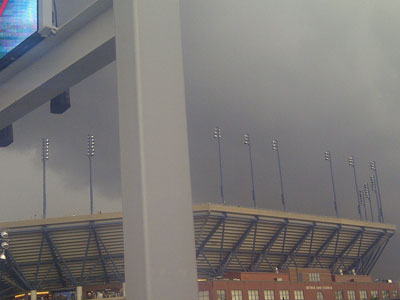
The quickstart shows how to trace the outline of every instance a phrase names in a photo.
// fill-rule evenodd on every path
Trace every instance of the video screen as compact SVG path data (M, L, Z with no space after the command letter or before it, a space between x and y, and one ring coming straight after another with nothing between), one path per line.
M0 8L0 59L1 59L38 31L38 0L0 0L1 5Z

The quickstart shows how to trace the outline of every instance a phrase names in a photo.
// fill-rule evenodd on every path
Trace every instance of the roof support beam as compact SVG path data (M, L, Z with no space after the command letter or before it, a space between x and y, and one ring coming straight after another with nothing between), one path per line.
M298 251L302 246L312 231L315 226L315 223L309 227L306 231L301 238L290 251L286 256L285 254L285 258L284 260L278 268L280 269L282 268L286 268L290 263L289 259L290 260L294 261L293 257Z
M384 244L378 253L376 257L371 263L368 269L367 270L366 274L369 275L369 274L374 266L380 258L389 241L389 240L390 239L386 240Z
M288 222L286 220L286 222L282 224L272 237L265 245L261 252L257 257L254 264L248 268L253 271L257 271L261 263L265 258L267 256L268 252L279 237L281 233L286 227Z
M12 290L13 288L14 290L14 286L9 287L4 289L3 287L0 291L0 296L5 294L7 292Z
M58 264L58 268L57 271L61 271L61 267L59 263L59 259L62 262L66 270L66 272L68 276L72 283L76 286L78 286L78 285L74 277L73 277L68 265L61 254L48 232L46 226L45 228L44 226L43 231L53 257L54 258L56 258L56 263L57 261L56 268Z
M257 225L256 223L253 237L253 240L252 252L251 261L251 266L253 265L255 256L255 249L257 234Z
M22 286L18 280L12 277L11 278L9 277L13 275L10 274L10 270L3 264L0 264L0 274L2 275L1 279L5 281L15 288L20 291L24 291L28 289L27 288Z
M100 241L101 245L105 251L108 258L111 262L114 269L114 272L120 282L124 282L124 279L119 270L117 265L116 265L114 260L112 256L110 254L105 244L96 230L97 229L93 226L94 233L97 238L98 241ZM106 263L108 266L108 263L106 259Z
M247 229L246 230L231 250L229 254L225 256L224 260L222 261L222 265L219 269L219 274L222 275L224 274L225 270L237 253L244 241L250 233L258 221L258 219L256 220L251 222Z
M312 230L312 235L310 240L309 249L308 260L309 262L311 258L312 248L313 242L315 229L315 225Z
M103 256L101 248L99 242L97 234L94 228L92 226L91 230L93 231L94 235L94 237L95 241L99 256L102 266L103 271L105 278L105 280L107 284L110 282L108 274L105 260Z
M7 250L6 257L7 263L13 272L22 283L27 289L31 290L33 289L31 284L26 278L24 274L20 268L18 264L11 253L10 250Z
M350 271L355 268L358 269L360 263L373 252L373 250L377 248L382 240L386 233L384 232L382 232L378 237L369 247L363 254L361 257L360 257L350 266L348 271Z
M315 260L319 258L320 256L324 254L326 250L329 246L334 237L339 233L341 226L340 228L340 224L331 234L328 238L321 246L317 251L307 263L304 267L307 268L314 265Z
M88 274L82 284L82 286L86 285L86 284L90 277L92 273L96 268L98 264L98 261L96 261L96 262L90 270Z
M43 251L44 243L44 236L42 233L41 238L41 244L39 252L37 264L36 269L34 284L36 289L38 289L38 276L41 263L41 259Z
M284 230L284 234L282 244L281 257L279 265L281 265L284 257L286 242L287 230L287 226L285 226Z
M202 252L201 254L207 263L210 268L210 269L214 275L215 276L217 276L217 274L215 270L210 262L204 253Z
M366 274L369 274L374 266L377 262L382 254L388 243L390 238L387 238L383 245L381 247L377 252L373 259L370 263L368 267L364 269L366 269Z
M351 250L362 234L364 230L362 229L361 231L360 229L349 243L341 252L336 259L335 258L331 264L330 263L329 269L333 271L333 267L337 264L338 260L344 256L348 251L352 251Z
M219 268L221 267L222 261L223 249L225 236L225 232L226 220L224 220L222 230L220 245L220 249L219 262Z
M53 269L53 268L57 265L53 262L50 266L46 272L45 276L43 277L37 286L36 289L39 290L43 282L45 282L48 276Z
M66 283L64 278L63 275L62 269L60 265L56 254L52 245L52 243L48 237L49 236L48 232L43 229L43 235L45 238L47 242L51 255L53 259L54 267L55 265L58 275L60 284L64 287L66 286Z
M211 231L203 241L199 247L196 252L196 258L201 254L203 250L206 245L216 232L219 228L221 224L225 221L226 216L219 218L218 222L216 224Z
M85 252L84 260L82 266L80 281L81 283L83 282L83 278L85 270L87 259L90 246L92 237L92 230L89 231L88 241L87 239L87 244Z

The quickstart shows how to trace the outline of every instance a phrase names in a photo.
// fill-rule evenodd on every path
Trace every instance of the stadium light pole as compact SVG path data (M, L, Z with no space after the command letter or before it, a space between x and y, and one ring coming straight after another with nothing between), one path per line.
M277 159L279 172L281 191L281 200L284 212L285 210L286 212L286 204L285 199L283 182L281 166L280 159L279 149L277 140L273 140L272 143L272 148L277 154Z
M49 158L49 139L45 138L43 138L42 141L42 153L43 173L43 213L42 217L45 219L47 216L47 205L46 186L46 165L47 161Z
M333 191L334 201L334 206L335 212L337 217L339 217L338 209L337 205L337 201L335 185L334 180L333 171L331 155L330 151L326 151L325 154L325 160L329 162L330 168L331 178Z
M251 145L250 136L249 134L245 134L244 137L244 144L248 146L249 158L251 175L252 189L252 198L254 205L255 209L257 207L255 189L254 176L253 163L252 158Z
M364 184L364 196L365 196L364 198L368 199L369 204L370 208L371 219L373 223L374 221L374 217L372 204L370 192L369 185L368 183L366 184Z
M9 236L7 231L1 231L0 234L0 245L1 251L0 256L0 260L6 260L6 250L10 249L9 248Z
M367 210L365 201L364 194L363 190L359 190L359 200L360 206L364 208L364 210L365 220L368 220Z
M88 149L87 154L89 162L89 166L90 186L90 214L92 214L94 213L94 209L93 190L93 174L92 167L93 169L92 163L95 153L95 137L92 135L88 135Z
M382 202L380 190L378 176L377 172L376 163L375 161L370 161L370 168L374 173L375 177L376 185L377 194L379 199L380 210L379 214L380 212L382 222L384 223L383 207Z
M222 137L221 133L221 129L218 127L217 126L214 130L214 139L216 139L218 144L218 150L219 164L220 182L220 193L222 204L225 204L224 194L223 181L223 173L222 160L221 141Z
M357 180L356 170L354 157L353 156L349 156L348 159L348 164L353 168L355 184L356 193L356 197L358 204L358 211L360 219L361 221L362 219L362 215L359 198L359 192Z
M377 202L378 220L381 224L382 222L381 215L380 211L381 212L380 206L378 193L376 187L375 177L373 174L371 177L370 175L370 180L371 190L374 192L376 201Z

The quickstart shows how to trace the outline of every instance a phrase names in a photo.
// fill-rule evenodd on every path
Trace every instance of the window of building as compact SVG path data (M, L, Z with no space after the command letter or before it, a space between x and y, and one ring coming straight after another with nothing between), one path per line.
M289 291L287 290L281 290L279 291L280 295L280 300L290 300L289 293Z
M362 290L358 293L360 293L360 300L368 300L367 290L366 292L366 290Z
M324 296L323 293L318 291L317 294L317 300L324 300Z
M336 300L344 300L344 295L343 291L339 290L335 292L336 298Z
M199 300L209 300L209 291L199 291Z
M226 295L225 290L217 290L217 300L226 300Z
M378 298L379 300L379 292L377 290L373 290L372 292L371 290L371 297L374 298Z
M398 290L393 290L393 298L398 299Z
M383 290L382 293L382 298L385 300L390 298L390 295L388 290Z
M233 300L243 300L242 291L240 290L233 290L231 291L232 299Z
M348 293L348 300L356 300L356 294L354 290L349 290Z
M248 299L251 300L259 300L259 294L258 290L248 290Z
M344 295L343 291L339 290L337 291L335 291L335 300L344 300Z
M303 290L295 290L294 292L294 296L295 300L304 300L304 295Z
M274 291L272 290L264 290L264 296L265 300L275 300L274 293Z
M320 274L318 273L309 273L309 281L312 282L320 282Z

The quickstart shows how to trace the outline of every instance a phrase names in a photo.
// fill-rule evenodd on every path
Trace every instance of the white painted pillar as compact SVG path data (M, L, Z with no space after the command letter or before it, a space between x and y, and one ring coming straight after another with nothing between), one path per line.
M186 114L183 73L179 0L114 0L114 9L116 24L116 51L117 57L121 166L125 252L126 288L127 300L174 300L178 299L193 300L197 299L197 280L194 241L193 218L190 179Z
M122 291L123 297L126 297L126 285L124 281L122 284Z
M36 290L32 290L31 293L31 300L37 300L37 291Z
M83 298L83 287L81 286L77 286L76 289L76 300L82 300Z

